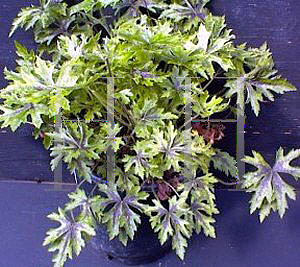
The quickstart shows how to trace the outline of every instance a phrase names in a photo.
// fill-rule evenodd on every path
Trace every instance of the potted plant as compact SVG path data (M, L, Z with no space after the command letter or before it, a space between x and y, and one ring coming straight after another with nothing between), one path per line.
M70 202L47 217L58 222L62 225L48 231L44 242L55 255L52 259L56 266L63 266L65 261L74 253L78 255L89 239L97 234L104 245L110 246L108 239L132 248L136 237L144 233L140 229L147 223L166 252L170 244L180 259L184 258L187 241L194 231L215 238L214 215L219 213L215 203L214 187L219 182L227 185L238 184L252 194L250 213L258 209L261 223L272 209L283 216L287 207L287 197L295 200L295 190L280 177L278 172L288 173L297 179L300 175L300 168L289 165L292 160L300 156L300 149L293 149L285 155L282 147L277 150L275 166L271 167L258 152L253 151L253 157L245 156L243 161L256 167L257 171L245 173L243 180L239 178L236 159L228 153L216 147L219 140L226 140L224 125L200 120L228 115L243 116L244 102L249 103L257 117L260 110L260 103L265 98L274 101L273 93L280 94L297 89L276 73L271 52L265 43L259 48L249 48L245 43L237 46L233 44L234 36L225 24L225 18L212 15L205 6L210 0L158 1L85 0L81 1L40 0L40 5L23 8L14 21L10 36L19 27L33 29L35 40L38 44L38 52L30 51L16 41L18 57L16 71L3 70L6 78L12 82L0 91L1 127L10 127L14 132L23 122L34 125L34 138L42 137L45 148L51 150L51 167L53 171L62 159L76 178L77 184L76 190L69 194ZM128 264L150 260L144 255L137 259L119 259ZM224 171L224 177L213 175L213 169ZM219 78L223 78L223 83L214 83Z

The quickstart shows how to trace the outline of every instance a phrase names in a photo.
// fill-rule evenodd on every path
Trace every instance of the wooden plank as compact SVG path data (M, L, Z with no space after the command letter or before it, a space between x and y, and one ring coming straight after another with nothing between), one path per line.
M250 215L248 208L249 195L243 192L217 191L216 195L217 205L221 212L216 218L216 229L217 239L207 238L204 234L194 235L189 244L184 262L180 261L174 253L170 253L163 258L144 267L195 266L206 266L225 267L229 266L250 267L258 266L263 267L272 266L276 267L283 266L298 267L300 260L299 248L300 238L300 230L299 226L300 216L300 192L297 201L289 201L289 209L281 221L276 213L269 216L262 225L258 221L257 214ZM47 252L47 248L41 246L47 230L59 226L56 222L51 221L46 217L49 213L57 211L57 206L62 207L67 200L67 192L55 191L44 191L54 187L50 185L17 183L6 183L0 182L0 202L1 218L0 231L5 237L0 244L1 255L0 260L0 266L14 267L51 266L51 254ZM74 255L74 259L68 262L64 266L88 267L117 267L122 265L113 261L109 261L104 255L93 250L89 242L78 258ZM72 190L74 186L64 186L65 189Z

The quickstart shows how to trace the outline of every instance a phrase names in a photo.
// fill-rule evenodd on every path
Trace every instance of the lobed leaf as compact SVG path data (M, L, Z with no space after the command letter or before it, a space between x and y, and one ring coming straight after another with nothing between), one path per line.
M52 252L58 250L57 254L53 257L52 261L56 264L53 265L56 267L62 267L68 258L72 259L72 255L74 252L78 256L85 245L85 241L83 238L83 232L89 236L93 236L96 234L94 229L83 219L76 220L72 220L67 217L65 211L58 207L58 213L52 213L46 217L52 220L57 221L61 224L58 228L48 230L46 239L44 239L43 246L49 245L49 251Z
M245 179L242 187L247 189L247 192L254 192L254 193L250 201L251 204L250 209L250 213L253 213L256 209L260 209L260 222L262 222L266 216L270 213L271 209L278 212L281 218L282 218L288 206L286 196L294 200L296 199L295 189L284 181L279 174L279 172L291 174L297 180L300 176L300 167L296 167L290 166L290 161L299 157L300 155L300 149L292 150L286 155L284 156L281 146L276 153L276 161L273 167L268 164L258 152L252 151L254 157L246 156L242 159L246 163L254 165L257 169L255 172L249 172L244 175Z

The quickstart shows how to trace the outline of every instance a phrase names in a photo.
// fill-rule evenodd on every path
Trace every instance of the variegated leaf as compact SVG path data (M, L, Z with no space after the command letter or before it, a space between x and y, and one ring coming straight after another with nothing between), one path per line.
M247 163L253 165L258 169L254 172L249 172L244 175L245 180L243 183L242 187L247 189L247 192L254 192L254 193L250 201L251 204L250 209L250 213L253 213L256 209L260 209L260 221L262 222L266 216L270 213L271 209L278 212L281 218L282 218L288 206L287 201L287 196L295 201L296 197L295 189L290 185L285 182L279 174L280 173L286 173L291 175L297 180L300 176L300 166L290 166L290 162L300 156L300 149L292 150L286 155L284 156L281 146L276 153L276 162L272 168L257 151L252 151L254 157L246 156L241 160Z

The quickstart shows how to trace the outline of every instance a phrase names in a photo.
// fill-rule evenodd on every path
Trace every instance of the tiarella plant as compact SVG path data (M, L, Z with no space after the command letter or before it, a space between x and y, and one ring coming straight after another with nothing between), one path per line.
M249 48L245 43L237 46L233 44L234 36L226 26L224 17L211 15L205 6L210 0L159 1L151 0L90 0L78 1L40 0L40 5L23 8L14 21L10 36L20 27L33 30L35 39L38 44L38 52L30 51L16 41L18 65L15 71L4 70L5 77L11 83L0 91L1 127L9 127L14 131L23 123L33 124L35 139L42 137L45 148L51 150L51 168L55 169L61 159L65 162L72 173L78 173L82 180L73 193L69 194L70 202L47 217L62 224L57 228L49 230L43 245L49 245L49 251L57 252L53 259L55 266L63 266L65 261L74 253L78 255L88 239L94 235L98 223L106 224L110 239L118 237L124 245L135 236L142 213L147 215L162 245L171 237L173 250L183 260L188 240L194 232L199 233L203 231L206 236L216 237L213 216L219 212L215 204L214 185L224 179L212 174L214 167L233 179L238 179L236 161L233 156L215 147L215 143L225 138L223 124L194 122L227 113L239 115L244 103L250 103L255 115L259 114L261 101L265 98L274 101L273 93L283 93L297 89L275 71L271 53L265 43L259 48ZM238 183L249 192L253 193L250 211L260 210L260 222L273 210L283 216L287 207L287 196L295 200L295 189L289 185L279 176L279 172L288 173L296 179L300 177L300 168L288 165L292 160L300 156L300 149L295 149L284 155L283 148L278 148L275 165L271 168L258 152L253 151L253 157L247 156L242 160L257 167L257 172L249 172ZM81 189L82 181L92 183L92 173L102 178L96 186L98 190L89 193ZM106 153L109 147L113 147L115 164L113 177L107 174L108 159ZM62 125L58 132L55 127L56 104L61 107ZM214 88L214 82L220 76L226 80L220 88ZM109 106L108 88L113 87L113 107ZM191 103L191 121L186 121L186 110ZM111 109L114 109L114 125L108 122ZM189 166L190 176L185 176L185 165ZM190 104L187 97L186 88L190 88ZM108 11L114 15L114 21L107 15Z

